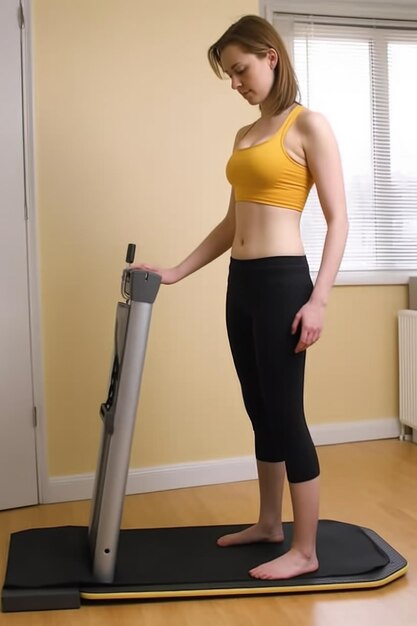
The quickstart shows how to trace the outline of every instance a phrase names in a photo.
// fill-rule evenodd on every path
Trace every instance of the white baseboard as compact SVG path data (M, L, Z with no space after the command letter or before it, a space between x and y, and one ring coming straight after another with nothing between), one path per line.
M243 481L256 479L256 463L254 457L248 456L189 463L134 469L129 470L126 494L143 493L181 488ZM314 442L317 446L348 443L370 440L398 438L400 434L400 426L398 418L383 418L385 419L314 425L310 428ZM89 499L92 495L94 478L93 474L76 475L50 478L44 490L44 503L60 502Z
M374 420L346 422L315 425L310 428L314 442L317 446L357 442L371 440L388 439L399 438L401 430L400 422L398 418L383 418Z

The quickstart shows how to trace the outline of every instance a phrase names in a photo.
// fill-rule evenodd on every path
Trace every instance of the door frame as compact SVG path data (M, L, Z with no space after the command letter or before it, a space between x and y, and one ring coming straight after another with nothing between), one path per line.
M43 354L39 271L40 263L37 230L36 181L35 151L34 100L33 77L32 0L20 0L24 18L24 26L21 30L22 44L22 82L24 155L25 165L25 192L27 209L26 232L28 269L27 267L29 303L32 383L33 402L36 412L36 420L35 437L37 472L38 498L39 503L48 502L48 488L49 482L47 458L47 439L44 395Z

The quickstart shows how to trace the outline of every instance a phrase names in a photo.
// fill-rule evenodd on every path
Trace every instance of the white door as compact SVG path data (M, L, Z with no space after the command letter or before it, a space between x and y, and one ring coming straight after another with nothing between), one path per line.
M33 412L27 255L25 208L22 107L20 32L18 17L19 0L0 0L0 242L0 510L38 503L37 486L35 431L33 423Z

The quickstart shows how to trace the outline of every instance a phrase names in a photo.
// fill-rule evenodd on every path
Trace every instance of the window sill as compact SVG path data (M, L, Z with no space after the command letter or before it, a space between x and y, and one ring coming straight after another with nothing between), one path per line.
M347 271L339 272L335 282L336 286L384 285L408 285L410 276L417 276L417 270L411 270L407 271L366 271L368 272ZM314 281L317 275L317 271L311 273L313 281Z

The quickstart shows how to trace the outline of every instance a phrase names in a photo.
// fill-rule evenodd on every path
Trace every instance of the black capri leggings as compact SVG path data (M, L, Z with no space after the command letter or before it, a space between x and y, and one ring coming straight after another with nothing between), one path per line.
M293 483L311 480L319 475L319 464L315 448L305 421L303 400L304 388L305 351L295 355L294 350L300 335L301 327L295 335L291 335L291 325L296 313L308 300L313 288L306 256L280 256L259 259L241 260L231 259L229 274L226 305L226 318L228 334L233 358L242 389L244 404L253 426L255 438L255 452L257 460L269 462L285 462L288 480Z

